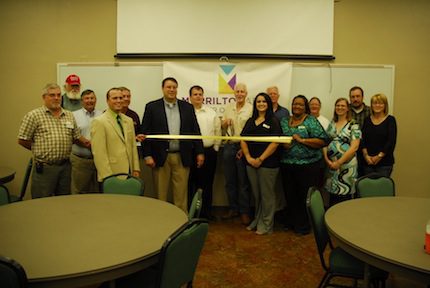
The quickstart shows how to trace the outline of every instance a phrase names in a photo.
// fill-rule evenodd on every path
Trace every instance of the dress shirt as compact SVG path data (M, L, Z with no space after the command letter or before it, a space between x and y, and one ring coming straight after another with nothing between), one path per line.
M89 140L91 139L90 131L91 127L91 123L94 118L102 114L102 112L98 110L94 110L90 112L83 108L73 112L73 114L76 121L78 127L82 136ZM88 148L80 146L76 144L73 144L72 149L72 153L78 156L88 157L92 156L91 150Z
M244 106L238 111L236 107L236 102L235 102L228 104L225 109L223 120L226 119L231 119L233 120L233 124L227 128L227 131L226 131L229 136L240 136L243 129L247 121L252 115L252 110L253 108L251 104L247 102L245 102Z
M180 133L180 114L176 99L174 103L167 102L166 100L163 100L165 105L165 110L168 126L169 134L172 135L179 135ZM176 152L180 151L179 150L179 140L170 140L169 143L169 151Z
M201 135L206 136L221 136L221 123L219 118L214 110L208 106L202 105L201 109L195 109L197 119L200 129ZM204 148L208 148L214 146L214 148L217 152L219 149L220 141L212 139L203 139Z

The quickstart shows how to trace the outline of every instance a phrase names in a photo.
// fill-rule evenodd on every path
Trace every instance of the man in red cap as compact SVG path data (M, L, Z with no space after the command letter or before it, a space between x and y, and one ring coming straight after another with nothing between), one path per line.
M70 111L75 111L80 109L81 108L80 93L81 84L79 76L75 74L70 74L66 79L64 87L65 91L65 92L62 96L61 106L65 109L66 109Z

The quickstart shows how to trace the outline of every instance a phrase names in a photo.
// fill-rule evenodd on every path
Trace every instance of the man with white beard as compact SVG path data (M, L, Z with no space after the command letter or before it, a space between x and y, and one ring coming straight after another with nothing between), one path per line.
M61 106L65 109L69 110L70 111L75 111L81 109L81 101L80 90L81 86L80 79L77 75L73 74L70 74L66 79L64 87L65 92L62 96Z

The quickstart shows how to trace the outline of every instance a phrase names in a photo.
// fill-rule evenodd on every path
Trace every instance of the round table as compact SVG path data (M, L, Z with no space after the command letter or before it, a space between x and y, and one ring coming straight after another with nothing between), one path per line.
M325 219L330 235L341 248L364 262L389 272L430 284L430 255L425 253L424 248L426 222L430 219L430 199L424 198L394 197L370 197L345 201L330 208L325 215Z
M26 271L31 287L76 287L94 284L114 279L135 272L158 262L158 254L165 240L182 225L188 221L187 214L172 204L152 198L126 195L104 194L81 194L77 195L58 196L29 200L2 206L0 208L0 255L8 256L18 261Z
M16 172L11 168L3 166L0 166L0 184L4 184L9 182L13 180Z

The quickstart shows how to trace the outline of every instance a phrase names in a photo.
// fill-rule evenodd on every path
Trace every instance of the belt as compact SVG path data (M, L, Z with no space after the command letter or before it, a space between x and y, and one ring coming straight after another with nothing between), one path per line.
M80 158L89 159L93 159L93 156L92 155L86 156L88 155L80 155L73 153L72 152L73 155L79 157Z
M167 151L167 153L179 153L179 151Z
M56 165L60 166L65 164L69 162L69 160L67 157L66 159L56 160L55 160L48 162L42 162L43 164L50 165Z

